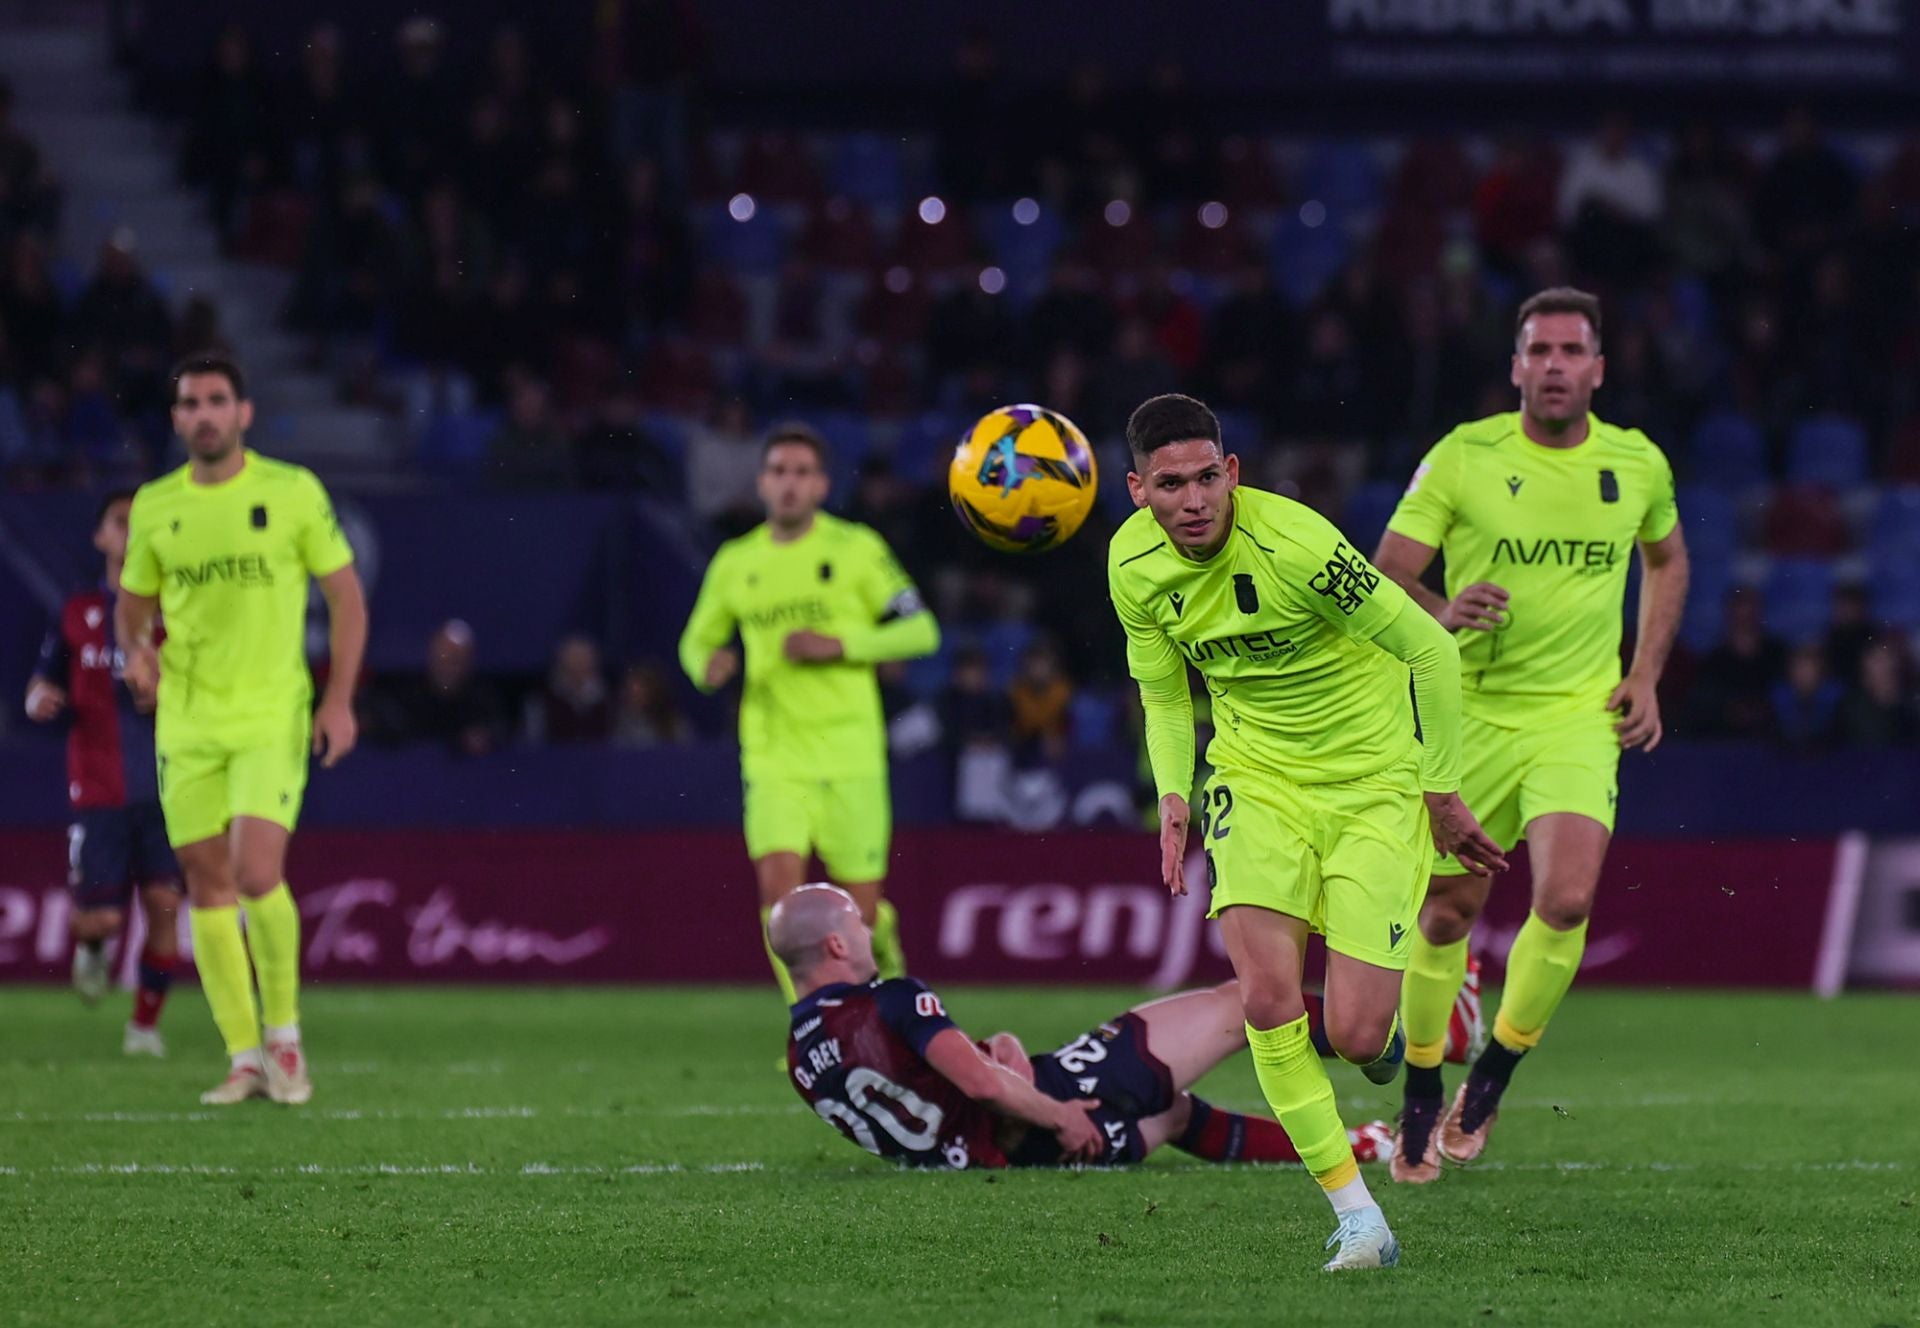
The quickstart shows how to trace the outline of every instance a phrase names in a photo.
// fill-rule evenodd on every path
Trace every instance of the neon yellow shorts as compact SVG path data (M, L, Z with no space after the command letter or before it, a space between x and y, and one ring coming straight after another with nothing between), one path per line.
M1217 768L1202 793L1205 815L1200 831L1208 859L1212 917L1236 904L1261 907L1306 920L1333 951L1388 969L1405 970L1432 856L1427 810L1419 786L1418 747L1400 762L1374 775L1333 784L1299 785L1272 772Z
M311 738L309 717L302 712L281 739L230 744L200 738L171 740L156 747L160 800L170 844L176 847L223 835L234 817L253 817L277 824L291 832L297 825L307 779Z
M891 804L888 780L883 776L817 780L746 780L744 786L744 827L749 857L756 860L776 852L794 852L805 858L816 852L835 883L864 883L882 880L886 876L891 836Z
M1463 717L1462 736L1464 754L1461 796L1485 830L1505 851L1523 840L1527 824L1548 813L1576 813L1600 822L1611 832L1614 825L1620 748L1611 712L1578 712L1527 728L1509 729L1469 716ZM1456 876L1467 872L1454 858L1435 858L1433 870L1435 875Z

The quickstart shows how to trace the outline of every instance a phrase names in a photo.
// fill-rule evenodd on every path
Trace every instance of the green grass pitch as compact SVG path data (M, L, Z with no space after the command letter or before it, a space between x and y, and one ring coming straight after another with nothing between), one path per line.
M1920 1324L1920 1128L1915 1005L1910 998L1575 992L1543 1049L1517 1077L1486 1164L1419 1191L1392 1187L1379 1166L1367 1170L1406 1250L1399 1271L1330 1277L1317 1272L1331 1214L1298 1169L1210 1167L1170 1152L1137 1170L1082 1173L903 1174L859 1153L803 1108L771 1064L783 1033L771 993L758 990L325 990L308 993L305 1012L318 1092L310 1108L197 1106L222 1066L205 1006L189 986L167 1013L170 1061L127 1063L118 1052L121 999L86 1011L64 990L7 991L0 1063L0 1322L16 1325L311 1324L975 1325ZM948 1007L976 1035L1009 1026L1039 1050L1130 1004L1124 991L951 989ZM1333 1072L1348 1120L1389 1114L1392 1098L1343 1066ZM1244 1056L1202 1086L1215 1102L1250 1107L1260 1099Z

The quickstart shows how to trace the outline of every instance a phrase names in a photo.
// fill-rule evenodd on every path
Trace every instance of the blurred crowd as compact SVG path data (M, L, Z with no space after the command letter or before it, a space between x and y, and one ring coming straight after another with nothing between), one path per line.
M1709 124L1643 128L1621 113L1586 126L1359 141L1270 133L1242 106L1230 113L1173 64L1124 80L1089 65L1038 92L1020 89L987 36L962 41L950 75L898 129L794 128L773 111L723 113L708 88L698 13L682 4L609 3L595 60L566 61L512 27L481 35L410 18L385 42L318 27L288 63L264 62L242 25L220 35L202 75L179 97L181 175L201 188L227 251L297 273L287 316L348 396L405 412L414 445L393 467L453 486L626 488L689 508L717 538L752 523L759 434L778 417L809 418L835 445L837 508L877 526L928 590L953 646L934 664L891 671L889 710L962 745L989 730L1021 758L1123 733L1128 709L1111 617L1097 593L1103 535L1126 511L1120 425L1143 396L1180 387L1215 404L1252 480L1315 504L1370 547L1420 451L1456 422L1510 407L1511 309L1532 289L1571 282L1599 292L1607 307L1605 417L1644 428L1673 456L1699 575L1667 705L1678 732L1777 738L1802 747L1914 741L1914 635L1920 623L1920 461L1920 141L1828 132L1804 109L1746 136ZM217 310L171 314L130 238L63 295L47 277L50 208L6 183L7 254L0 296L0 463L102 451L120 421L155 409L156 374L173 350L219 336ZM1073 544L1031 565L986 554L941 510L943 455L978 413L1034 398L1076 419L1101 448L1104 506ZM645 663L614 677L588 641L566 641L548 678L509 698L472 679L439 701L434 668L368 699L376 729L475 748L519 737L672 741L690 730L681 681ZM0 171L21 161L0 123ZM29 450L8 450L11 409ZM434 652L460 656L456 630Z

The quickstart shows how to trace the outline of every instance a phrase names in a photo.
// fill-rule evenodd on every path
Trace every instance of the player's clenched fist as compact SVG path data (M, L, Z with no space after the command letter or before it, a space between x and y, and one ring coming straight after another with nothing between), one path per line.
M124 681L138 704L144 709L151 708L156 697L159 672L158 656L152 649L135 649L127 654L124 669Z
M1059 1104L1061 1109L1053 1130L1061 1149L1063 1162L1081 1164L1097 1162L1104 1151L1105 1141L1103 1134L1089 1114L1101 1105L1097 1099L1082 1099Z
M1172 896L1184 896L1187 892L1184 876L1184 863L1190 810L1185 799L1176 794L1169 794L1162 798L1159 805L1160 825L1160 843L1163 882L1168 888Z
M1424 798L1428 808L1432 840L1440 854L1453 857L1472 874L1485 877L1508 867L1501 849L1485 832L1457 792L1443 793L1426 792Z

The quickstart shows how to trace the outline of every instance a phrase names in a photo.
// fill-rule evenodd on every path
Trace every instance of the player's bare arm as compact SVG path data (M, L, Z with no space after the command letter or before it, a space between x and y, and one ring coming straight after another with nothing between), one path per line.
M982 1053L969 1036L957 1028L948 1028L935 1035L924 1050L925 1061L969 1098L1003 1116L1052 1132L1060 1144L1063 1162L1094 1162L1104 1149L1104 1136L1087 1113L1100 1104L1092 1099L1064 1102L1043 1095L1026 1079Z
M66 706L67 697L64 689L41 676L35 675L29 682L25 699L25 711L30 720L37 722L48 722L56 718Z
M114 618L116 640L125 660L124 679L136 702L144 709L150 709L156 701L159 676L159 657L153 643L153 626L158 607L158 598L133 593L123 586L117 593Z
M1650 752L1659 745L1664 733L1656 689L1681 623L1690 576L1690 563L1681 528L1677 527L1658 541L1642 541L1639 545L1644 574L1640 600L1634 657L1629 672L1608 698L1606 709L1620 713L1615 726L1623 749L1641 748Z
M1161 799L1159 806L1161 867L1163 881L1172 896L1179 897L1188 894L1184 875L1184 865L1190 810L1186 799L1177 794L1169 793Z
M1465 627L1482 631L1497 630L1505 621L1509 592L1493 582L1476 582L1449 599L1429 589L1421 579L1438 551L1433 547L1390 530L1384 534L1375 555L1374 564L1450 631Z
M352 706L352 693L363 663L369 628L364 589L352 564L319 578L322 594L328 604L330 627L330 668L327 686L313 722L313 752L322 759L323 768L331 768L350 753L357 742L357 725Z

